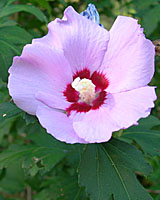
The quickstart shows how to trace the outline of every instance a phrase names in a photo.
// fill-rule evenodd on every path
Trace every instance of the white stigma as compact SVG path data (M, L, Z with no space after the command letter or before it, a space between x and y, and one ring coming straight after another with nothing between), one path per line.
M92 82L91 80L85 78L81 79L78 77L71 83L73 84L71 84L74 89L80 93L80 100L86 103L90 104L92 102L96 95L95 90L95 86Z

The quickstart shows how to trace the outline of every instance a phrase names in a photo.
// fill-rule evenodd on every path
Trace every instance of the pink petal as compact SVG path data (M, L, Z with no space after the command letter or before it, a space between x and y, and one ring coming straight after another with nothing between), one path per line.
M87 113L86 114L82 120L83 121L78 121L73 122L73 127L78 136L82 138L89 143L98 143L107 141L111 138L113 129L114 127L116 131L120 127L117 127L117 126L113 120L113 119L108 120L108 118L107 114L109 114L108 110L101 107L97 110L92 110Z
M79 14L70 6L64 12L64 16L62 20L58 19L55 20L48 25L49 33L45 37L41 39L35 40L32 42L44 42L50 46L51 45L55 46L64 50L64 54L67 59L71 65L73 73L83 70L85 68L90 69L91 72L93 72L100 67L105 53L106 52L109 38L109 32L103 28L87 19Z
M36 100L40 101L42 103L51 108L53 108L65 111L66 108L70 106L70 103L67 101L66 100L62 93L57 94L59 95L50 94L42 92L37 92L35 95Z
M109 140L112 136L112 132L117 131L123 128L127 128L137 123L138 120L143 117L147 117L150 113L150 111L154 106L153 100L154 101L156 100L156 96L154 87L145 86L141 88L130 91L113 94L108 95L108 99L106 100L105 105L97 110L93 110L88 112L81 120L77 120L73 122L73 126L75 131L79 137L90 143L101 142L105 142Z
M38 107L36 114L41 124L47 131L49 133L57 139L63 142L74 144L72 143L86 143L84 140L79 138L76 134L73 128L72 121L66 114L60 112L56 112L56 111L44 105L42 105Z
M135 19L129 17L119 16L116 20L112 27L110 31L110 40L108 45L108 49L104 58L102 66L103 72L105 72L110 84L106 91L113 93L130 90L147 85L151 80L153 76L154 72L154 62L155 50L154 46L151 41L147 40L144 35L142 30Z
M61 98L63 97L63 92L67 84L72 81L72 75L70 69L70 67L61 50L55 50L54 48L50 48L46 47L41 44L35 43L37 44L27 45L24 49L21 57L15 57L12 66L9 70L10 75L8 84L9 92L17 106L27 112L31 114L35 114L38 102L35 98L35 94L39 91L54 95Z

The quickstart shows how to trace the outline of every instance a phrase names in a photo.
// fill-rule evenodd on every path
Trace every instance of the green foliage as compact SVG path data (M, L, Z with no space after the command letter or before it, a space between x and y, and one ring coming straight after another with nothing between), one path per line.
M4 171L5 176L2 179L0 183L0 190L1 192L5 192L9 191L11 193L15 193L20 192L24 189L25 185L24 180L25 180L24 173L23 168L22 170L21 164L18 160L17 162L15 162L8 166L7 170ZM15 181L16 178L16 183Z
M34 135L29 135L31 136L27 139L30 139L36 143L34 145L26 145L12 144L9 148L9 149L4 152L0 154L0 169L6 168L7 167L11 165L18 160L22 160L22 167L27 170L27 173L33 176L39 171L43 171L41 172L44 173L52 169L65 155L69 150L68 151L67 145L63 145L55 140L53 139L52 141L52 137L48 135L43 135L47 133L40 132L40 129L39 132L36 136ZM37 142L37 138L38 136L38 140Z
M47 180L46 187L47 185L47 189L42 190L39 194L35 195L35 200L45 200L43 199L52 200L72 200L70 199L77 200L88 200L88 198L87 198L83 188L80 188L77 183L77 177L75 176L70 176L66 173L61 173L61 174L55 177L54 176L52 181L52 179Z
M6 6L1 9L0 14L0 18L5 17L9 15L11 15L18 12L24 11L32 14L36 16L40 21L45 22L47 23L47 19L45 15L37 8L31 5L9 5L7 4Z
M37 120L35 116L27 114L28 113L24 113L23 118L25 120L26 124L27 125L31 124L32 122L32 124L36 122Z
M13 1L2 1L0 5L0 77L3 81L7 81L8 73L7 74L8 69L12 62L13 56L21 54L22 48L26 43L30 43L32 38L32 36L24 29L20 27L16 26L14 21L9 19L8 16L15 13L22 11L24 11L30 13L34 15L40 20L43 22L47 22L47 19L45 15L37 8L31 5L12 5L12 2L15 2Z
M133 1L134 6L135 5L138 12L137 12L136 16L140 17L142 20L142 25L144 28L147 35L149 35L157 28L160 21L160 14L159 16L160 10L160 4L159 6L160 1L158 0L148 0L146 1L137 0Z
M22 112L23 111L19 109L16 105L11 102L6 102L0 105L0 120L4 118L5 119L12 117Z
M160 155L160 131L156 130L153 130L152 128L159 125L160 127L160 120L153 116L151 116L146 119L144 119L140 120L139 125L140 126L134 126L130 128L126 131L125 132L122 138L125 138L130 139L135 141L140 145L144 152L149 154L152 156Z
M79 168L79 175L80 173L79 180L80 184L86 187L86 191L90 194L91 199L98 200L108 199L112 193L114 200L124 199L122 200L147 199L147 200L152 199L144 189L140 185L136 179L134 173L135 170L140 171L147 175L149 174L151 169L145 160L141 152L131 145L120 141L116 139L111 139L108 143L100 144L95 144L87 145L83 153Z
M160 9L160 5L157 6L152 9L147 11L143 16L143 24L145 28L145 32L149 35L150 34L155 30L158 25L158 24L160 21L160 15L159 17ZM154 20L154 24L153 22Z

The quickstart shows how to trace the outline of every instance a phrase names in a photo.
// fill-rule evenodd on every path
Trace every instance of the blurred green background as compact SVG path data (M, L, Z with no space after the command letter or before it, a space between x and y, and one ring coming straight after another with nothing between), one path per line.
M26 114L14 106L10 101L11 99L8 94L7 85L8 69L12 62L13 56L20 55L24 45L31 42L32 38L41 37L47 33L47 23L58 17L62 18L64 9L71 4L78 12L85 10L88 3L94 3L100 15L101 23L109 30L117 16L120 15L131 16L137 18L144 29L147 38L153 41L160 38L160 0L96 0L92 1L84 0L22 0L0 0L0 105L0 170L0 200L69 200L88 199L83 188L79 188L77 181L77 176L76 171L78 164L78 157L76 153L80 150L81 146L77 145L72 146L59 143L50 136L45 133L35 118ZM137 176L139 180L152 196L155 200L160 200L160 156L147 157L153 168L153 172L148 178L144 177L141 173L137 172ZM151 84L157 86L156 90L158 98L156 106L151 113L160 119L160 57L156 56L156 72ZM55 151L54 146L62 146L62 150ZM64 155L64 151L70 151L69 156ZM78 197L74 196L78 189Z

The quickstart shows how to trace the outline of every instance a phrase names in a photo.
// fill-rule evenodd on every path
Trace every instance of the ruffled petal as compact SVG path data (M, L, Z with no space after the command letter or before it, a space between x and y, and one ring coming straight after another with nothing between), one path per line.
M55 110L48 107L44 105L42 105L38 107L36 114L41 124L47 131L49 133L57 139L63 142L74 144L72 143L86 143L84 140L79 138L76 134L73 128L72 120L65 114L60 112L55 111Z
M101 142L105 142L109 140L112 136L112 132L117 131L124 128L127 128L137 123L140 118L147 117L150 113L151 110L154 106L153 100L154 101L156 100L156 96L154 87L145 86L141 88L130 91L119 93L113 94L109 94L104 106L98 109L99 110L94 110L90 111L84 115L84 117L79 120L76 119L73 123L74 129L78 136L82 138L86 141L90 143Z
M73 80L71 72L70 67L61 50L57 50L46 47L41 44L35 43L37 44L27 45L24 49L21 57L15 57L12 65L9 71L10 75L8 84L9 92L17 106L30 114L35 115L38 102L35 97L35 94L39 91L55 95L58 99L64 98L63 93L67 84Z
M104 55L107 49L109 38L109 32L103 28L99 26L93 22L87 19L83 16L79 14L70 6L64 12L64 16L62 20L58 19L55 20L48 25L49 32L45 37L41 39L35 40L32 42L44 42L50 46L55 46L64 50L64 54L70 64L72 68L73 74L86 68L93 72L99 68L103 60Z
M151 41L145 38L143 31L137 23L137 20L129 17L119 16L114 23L110 31L110 40L108 45L108 49L104 58L104 60L101 68L104 73L106 73L106 77L108 78L110 83L106 91L113 93L125 91L145 86L150 82L153 76L154 72L154 64L155 50L154 46Z

